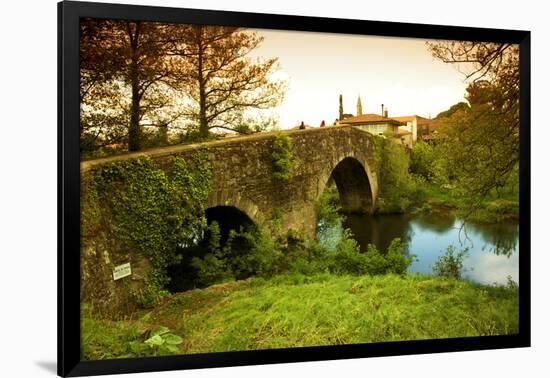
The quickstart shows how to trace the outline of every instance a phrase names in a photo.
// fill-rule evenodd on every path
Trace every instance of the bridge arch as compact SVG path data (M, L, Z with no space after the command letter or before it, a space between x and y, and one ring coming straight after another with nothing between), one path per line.
M214 191L210 193L207 203L207 207L206 210L218 207L230 207L234 208L250 219L256 225L262 224L264 216L256 204L247 198L241 195L242 194L229 191L222 190L220 191Z
M366 160L351 154L349 155L340 157L331 163L329 167L319 179L318 192L318 198L328 186L334 184L339 192L340 200L343 212L348 213L372 213L375 205L377 187L375 178Z
M247 230L258 225L243 211L233 206L228 206L225 205L221 206L216 206L205 209L205 214L208 226L213 222L217 222L220 228L221 244L225 244L231 230L240 231L241 228Z

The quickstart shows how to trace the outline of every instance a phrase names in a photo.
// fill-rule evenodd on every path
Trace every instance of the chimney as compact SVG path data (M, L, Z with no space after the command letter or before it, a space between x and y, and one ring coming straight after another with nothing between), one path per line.
M381 115L384 116L384 104L381 104Z

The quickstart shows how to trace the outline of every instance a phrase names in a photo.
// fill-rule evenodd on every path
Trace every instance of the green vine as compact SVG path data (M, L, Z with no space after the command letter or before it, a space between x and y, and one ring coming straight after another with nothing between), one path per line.
M196 153L189 161L179 157L174 158L173 169L169 175L155 165L149 157L143 157L110 163L94 170L86 192L86 203L82 210L82 229L84 238L93 238L98 232L103 231L123 249L139 252L150 262L150 268L145 278L145 287L138 295L134 293L143 305L152 305L163 292L169 280L166 273L167 266L178 262L179 257L176 253L176 246L191 240L199 234L205 225L204 212L211 186L211 168L206 151Z
M278 180L287 181L291 178L291 171L294 165L292 150L292 140L288 135L282 132L278 132L275 136L272 149L273 169L273 177Z

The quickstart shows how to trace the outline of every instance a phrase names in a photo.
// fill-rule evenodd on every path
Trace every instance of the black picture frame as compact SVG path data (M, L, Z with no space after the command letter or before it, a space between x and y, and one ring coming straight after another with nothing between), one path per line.
M74 376L142 372L305 361L330 360L382 356L523 347L530 346L531 325L530 272L530 32L526 31L339 19L161 7L63 1L58 4L58 375L63 376ZM392 342L231 352L93 361L80 361L80 258L80 210L79 201L80 185L79 124L79 21L82 17L144 20L171 23L191 23L240 26L255 28L435 39L510 42L520 44L520 228L519 246L520 312L519 334L511 335Z

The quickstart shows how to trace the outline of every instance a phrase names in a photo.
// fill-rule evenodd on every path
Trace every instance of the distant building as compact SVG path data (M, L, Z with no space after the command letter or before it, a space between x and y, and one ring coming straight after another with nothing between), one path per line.
M404 123L394 119L375 114L363 114L363 115L347 117L338 123L342 125L352 125L375 135L391 135L397 133L399 126L404 126Z
M407 124L396 119L375 114L364 114L362 115L349 117L342 120L337 124L344 125L352 125L371 134L389 137L392 137L396 143L404 145L410 148L412 147L412 133L404 128Z
M416 115L407 116L393 117L393 118L406 124L403 128L412 133L412 142L415 144L418 138L424 139L429 136L429 135L432 130L430 130L432 125L435 126L433 120Z
M367 114L362 114L362 104L360 96L358 96L356 107L357 113L355 116L348 113L344 113L342 99L342 95L339 96L339 115L340 119L335 119L335 125L352 125L357 127L374 135L392 136L396 143L412 148L413 144L418 140L431 141L437 137L437 129L441 122L437 119L430 119L416 115L389 117L387 108L381 103L381 115L371 113Z

